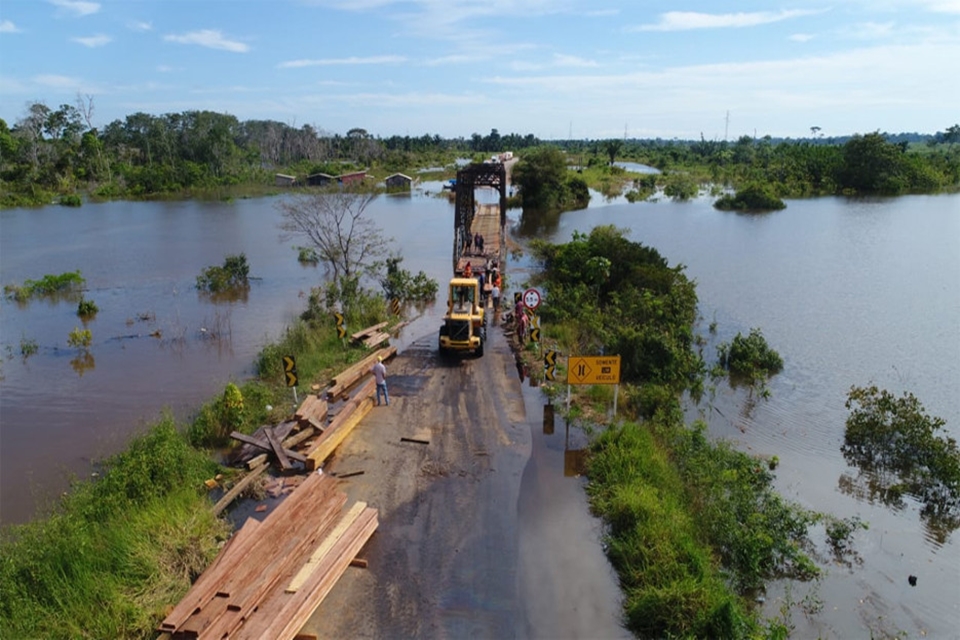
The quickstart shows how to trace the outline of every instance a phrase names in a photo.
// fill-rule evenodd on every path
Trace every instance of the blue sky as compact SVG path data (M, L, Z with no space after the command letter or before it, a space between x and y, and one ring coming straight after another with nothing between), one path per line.
M436 134L452 137L490 132L532 134L544 139L638 137L732 139L742 135L806 137L815 125L826 136L877 131L934 133L960 121L960 0L794 0L778 5L758 1L493 0L0 0L0 116L11 125L24 116L26 103L38 100L53 108L92 95L97 127L139 111L155 114L201 109L233 114L241 119L269 119L341 134L357 126L379 136Z

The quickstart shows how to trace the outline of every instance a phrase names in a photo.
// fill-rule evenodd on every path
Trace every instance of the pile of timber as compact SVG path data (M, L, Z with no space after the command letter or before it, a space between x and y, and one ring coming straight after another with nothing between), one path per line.
M371 367L378 359L388 360L397 353L397 348L392 346L378 350L339 374L331 381L324 398L317 394L308 394L295 412L292 419L274 426L263 425L250 437L235 430L230 436L244 444L233 457L234 464L246 464L252 471L274 459L282 471L294 469L297 462L311 472L319 467L324 461L372 408L375 384L370 376ZM330 420L331 407L336 407L336 415ZM367 383L359 385L365 378ZM301 452L295 449L302 446Z
M216 640L254 638L289 639L294 638L378 527L378 511L359 501L345 512L346 494L336 489L337 480L329 476L311 473L262 523L250 518L225 545L217 557L157 629L175 639L195 638Z
M351 339L355 342L360 342L368 348L374 348L388 341L390 337L390 333L382 330L389 324L389 320L371 326L364 329L351 335Z
M328 401L334 401L346 395L349 389L369 373L373 365L381 358L385 361L394 356L397 352L395 345L378 350L339 374L331 381L331 385L326 392Z

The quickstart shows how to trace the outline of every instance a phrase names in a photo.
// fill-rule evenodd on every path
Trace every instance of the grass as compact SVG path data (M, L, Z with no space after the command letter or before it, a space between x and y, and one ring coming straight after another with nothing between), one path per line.
M97 481L77 483L46 518L2 530L0 573L0 638L129 638L150 637L164 607L180 598L217 551L217 543L226 537L228 526L211 515L202 480L212 476L218 468L205 453L191 447L168 415L144 435L134 440L127 450L104 461Z

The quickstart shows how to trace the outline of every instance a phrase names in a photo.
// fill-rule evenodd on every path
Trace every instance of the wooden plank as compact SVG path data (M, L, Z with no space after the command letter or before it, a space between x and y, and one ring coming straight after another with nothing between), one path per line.
M334 430L332 422L330 428L319 437L307 455L307 469L313 471L323 463L346 438L357 425L373 408L373 399L366 395L359 403L355 404L352 411L340 413L334 421L344 418Z
M278 529L270 536L269 547L272 553L269 559L258 557L258 561L252 563L253 571L237 578L232 587L227 611L217 625L210 627L211 638L230 636L251 617L272 590L282 590L283 580L332 526L346 501L346 495L341 492L327 493L321 503L303 503L304 510L299 512L298 517L289 517L277 525Z
M232 439L233 438L253 445L268 452L272 452L272 448L268 442L264 440L259 440L236 431L234 431L230 434ZM301 454L283 447L284 452L288 458L296 460L300 462L305 462L305 457Z
M351 335L351 339L355 341L359 340L364 337L369 335L385 327L389 324L389 321L385 321L366 328Z
M389 340L391 336L389 333L380 332L373 335L363 341L364 346L369 348L373 348L378 346L383 343Z
M213 511L214 515L218 515L247 487L265 470L270 466L265 463L251 470L228 491L213 507Z
M377 510L368 508L355 522L349 535L343 536L311 575L307 582L296 593L291 595L279 613L270 616L270 625L265 629L251 627L249 631L259 633L257 635L238 634L238 638L252 637L271 638L279 640L292 640L298 633L319 605L334 587L352 560L368 541L377 527Z
M337 398L341 395L350 387L362 378L370 373L371 366L377 362L377 358L382 357L384 361L396 354L397 350L396 346L390 346L373 353L340 374L333 380L331 388L327 390L327 395L328 399L333 400Z
M282 470L289 470L292 466L288 458L285 454L283 448L274 435L271 429L267 429L265 433L267 440L276 456Z
M232 561L240 555L244 555L255 537L255 533L260 524L256 519L248 518L242 527L229 539L215 559L199 577L188 592L167 616L162 621L158 631L175 631L194 613L200 610L213 597L217 587L224 574L224 570L230 570Z
M333 529L323 539L320 545L316 548L284 590L288 593L294 593L303 585L322 559L355 521L367 506L366 502L358 501L341 517Z

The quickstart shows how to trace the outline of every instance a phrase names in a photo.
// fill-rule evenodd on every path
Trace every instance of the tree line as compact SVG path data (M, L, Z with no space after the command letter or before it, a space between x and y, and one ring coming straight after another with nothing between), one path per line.
M918 137L916 142L886 133L875 132L828 140L817 138L776 141L769 136L758 138L743 136L734 142L702 139L697 141L631 140L564 141L556 144L571 154L578 154L585 166L612 165L615 159L636 161L667 172L689 171L702 181L739 187L754 183L769 184L778 197L800 197L822 195L899 195L909 193L929 193L960 188L960 123L930 136Z
M308 124L298 127L274 120L241 120L230 114L196 110L156 115L138 112L99 128L93 126L93 98L78 96L75 105L64 104L54 109L41 102L30 103L12 127L0 117L0 207L45 204L60 198L63 203L80 204L79 193L98 198L138 198L243 184L271 185L275 172L304 176L319 172L336 174L354 168L374 168L390 172L433 166L447 166L458 156L481 158L492 152L529 150L545 144L532 134L475 133L469 138L445 138L438 135L376 137L363 128L352 128L344 134L329 133ZM839 139L778 140L745 136L733 142L710 140L571 140L550 142L551 147L579 157L579 164L591 166L613 163L615 159L633 160L667 171L693 171L699 180L737 186L752 182L772 184L780 198L841 193L902 194L957 188L960 182L960 124L931 136L897 136L876 132ZM542 194L546 200L577 200L582 191L578 183L561 198Z
M157 115L138 112L99 128L93 126L93 98L78 97L76 105L64 104L55 109L41 102L28 103L25 113L12 127L0 117L0 206L42 205L69 194L86 193L98 198L141 197L248 183L270 184L277 171L303 176L318 172L337 172L348 167L377 167L393 172L436 163L447 164L458 156L539 145L540 141L531 135L501 135L495 128L487 135L448 139L436 135L375 137L362 128L351 128L345 135L329 133L308 124L297 127L273 120L240 120L231 114L195 110Z

